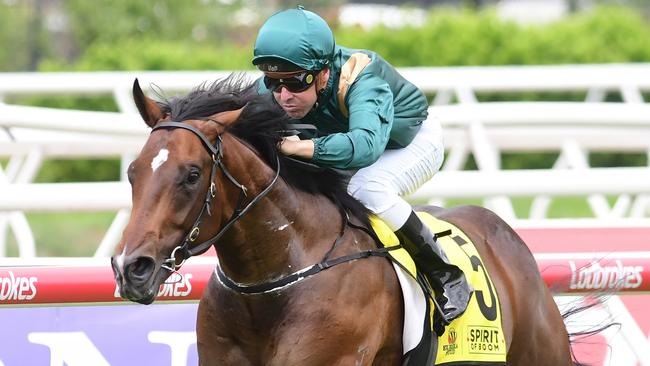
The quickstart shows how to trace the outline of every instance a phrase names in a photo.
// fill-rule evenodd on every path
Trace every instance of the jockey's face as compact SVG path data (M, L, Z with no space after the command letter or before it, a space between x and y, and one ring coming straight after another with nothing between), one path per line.
M317 100L317 88L323 89L327 83L329 76L329 69L324 69L317 74L316 78L316 82L312 84L309 88L299 92L290 92L287 87L281 86L273 91L273 95L278 104L280 105L291 118L300 119L304 117L314 106Z

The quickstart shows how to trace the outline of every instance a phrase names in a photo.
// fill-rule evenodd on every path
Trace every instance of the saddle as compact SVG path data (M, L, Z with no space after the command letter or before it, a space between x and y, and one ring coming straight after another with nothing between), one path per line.
M477 365L505 365L506 353L505 337L501 327L500 306L494 286L485 268L478 252L468 236L451 223L438 219L427 213L419 212L418 216L437 235L439 243L451 261L463 270L470 284L475 289L465 313L445 327L441 326L439 312L435 310L433 291L424 278L417 270L414 262L404 249L390 250L389 255L401 284L404 300L403 365L410 366L433 365L451 365L459 363ZM377 237L384 247L399 245L399 240L386 224L374 215L370 220Z

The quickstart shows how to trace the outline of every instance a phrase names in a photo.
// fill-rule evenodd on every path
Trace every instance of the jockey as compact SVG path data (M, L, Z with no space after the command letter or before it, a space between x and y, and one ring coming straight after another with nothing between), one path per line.
M399 74L391 65L374 52L346 48L335 44L333 34L326 22L316 14L299 7L275 13L263 24L257 36L252 63L265 74L259 81L259 93L272 93L275 100L295 122L316 125L321 136L310 139L284 138L279 147L282 153L308 160L316 165L354 171L348 186L348 192L389 225L433 286L437 301L447 322L461 315L465 311L471 292L463 272L450 262L430 231L422 222L402 196L413 192L435 174L442 164L444 152L440 122L427 117L428 102L423 93Z

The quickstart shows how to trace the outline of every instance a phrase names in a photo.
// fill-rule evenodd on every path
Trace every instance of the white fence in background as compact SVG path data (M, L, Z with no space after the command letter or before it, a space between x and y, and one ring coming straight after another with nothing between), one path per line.
M595 151L633 152L650 155L650 104L645 103L642 93L650 91L650 64L614 64L510 67L406 68L399 71L433 98L429 116L441 119L448 154L442 171L411 197L441 204L446 197L482 197L485 205L509 220L517 219L510 201L512 196L535 196L529 218L545 219L552 196L573 195L586 196L595 218L645 218L650 213L650 167L590 168L588 154ZM132 103L131 90L133 80L138 77L142 86L156 85L168 95L186 91L199 84L227 76L230 72L93 72L89 73L0 73L0 113L0 158L9 158L8 163L0 171L0 257L4 254L6 231L11 228L19 244L21 257L35 256L34 239L23 211L87 211L116 210L118 214L99 247L96 255L106 255L116 242L128 218L129 190L126 182L39 184L32 183L44 159L52 158L121 157L126 164L139 150L148 132ZM31 107L9 104L10 99L20 95L111 95L121 112L77 111ZM480 102L477 95L489 93L558 92L585 92L585 102ZM552 169L534 170L501 170L501 152L558 152L559 156ZM470 155L475 158L479 171L461 171ZM604 102L607 93L619 93L623 102ZM616 196L616 201L611 206L604 194ZM247 71L244 76L253 79L261 74Z

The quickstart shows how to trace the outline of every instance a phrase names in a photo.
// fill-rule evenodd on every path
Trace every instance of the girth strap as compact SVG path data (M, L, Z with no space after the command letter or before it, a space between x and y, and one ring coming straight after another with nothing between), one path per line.
M388 257L388 252L392 250L400 249L401 245L362 251L336 258L322 261L309 267L300 270L276 280L259 284L247 286L238 284L229 279L223 272L220 266L215 267L215 272L219 281L226 287L234 291L244 294L253 295L274 292L295 284L322 271L337 265L348 262L373 256L382 257Z
M384 257L388 257L388 251L395 250L403 247L398 245L357 252L332 259L329 258L342 241L347 227L363 230L373 238L380 245L381 243L372 230L350 222L348 215L339 203L339 208L341 212L342 222L341 230L332 245L319 263L297 271L273 281L249 285L240 285L228 278L219 265L215 268L215 272L220 283L225 287L233 291L250 295L267 293L277 291L301 281L322 271L337 265L348 262L373 256Z

